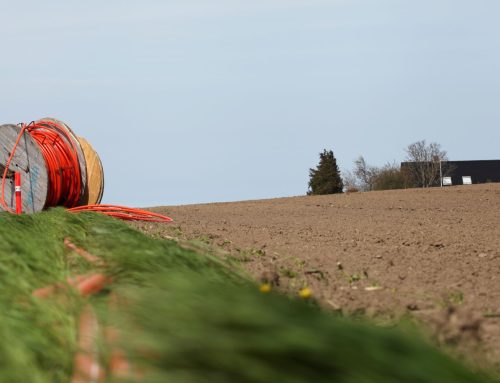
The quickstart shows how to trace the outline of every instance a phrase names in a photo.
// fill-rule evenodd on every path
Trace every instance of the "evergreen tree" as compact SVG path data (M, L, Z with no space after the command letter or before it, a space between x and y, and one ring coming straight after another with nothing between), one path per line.
M309 169L309 188L308 195L319 195L339 193L343 193L343 183L337 163L332 150L328 151L326 149L321 153L319 154L320 158L320 162L316 169Z

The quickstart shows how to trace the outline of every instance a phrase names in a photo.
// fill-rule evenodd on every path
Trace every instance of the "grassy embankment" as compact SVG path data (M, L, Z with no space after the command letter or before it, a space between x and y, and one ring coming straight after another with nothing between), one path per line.
M491 378L473 373L413 335L396 328L388 329L336 316L322 311L313 304L272 293L263 295L255 284L212 257L181 248L175 242L152 239L116 220L95 214L72 215L57 209L50 212L27 216L0 215L0 382L69 382L72 374L73 357L77 349L77 329L80 310L89 302L97 309L101 323L108 323L120 330L122 346L132 364L140 370L142 382L339 382L344 383L383 382L419 382L454 383L495 382ZM105 291L90 298L82 298L70 289L45 299L32 297L32 292L38 288L65 281L67 277L99 270L63 246L65 238L105 260L107 265L102 271L113 278L113 284ZM103 366L108 363L109 347L103 339L100 344ZM118 307L110 312L108 302L111 290L118 296Z

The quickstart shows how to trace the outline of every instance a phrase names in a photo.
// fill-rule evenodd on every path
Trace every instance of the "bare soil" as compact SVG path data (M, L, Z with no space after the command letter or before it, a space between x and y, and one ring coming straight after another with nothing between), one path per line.
M487 359L489 364L500 365L500 183L459 187L389 191L320 196L310 196L252 201L152 208L175 219L172 226L137 224L151 235L184 241L193 240L206 245L219 255L239 264L255 278L272 283L278 289L293 293L306 286L313 290L313 296L324 305L350 314L357 313L376 318L415 318L426 324L441 344L451 345L461 353Z

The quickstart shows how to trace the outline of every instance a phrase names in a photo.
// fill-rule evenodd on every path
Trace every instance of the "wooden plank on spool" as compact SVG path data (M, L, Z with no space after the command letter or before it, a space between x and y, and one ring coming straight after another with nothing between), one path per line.
M87 176L86 169L87 169L85 156L83 152L82 146L78 140L78 138L71 128L67 124L62 121L53 118L47 117L39 120L34 123L39 124L43 124L43 122L52 122L65 129L66 131L72 139L76 147L80 167L81 181L81 188L80 199L84 198L85 191L87 188L87 182L88 178Z
M32 213L42 211L46 203L48 190L48 175L45 161L38 145L32 137L26 132L21 139L8 170L8 178L6 179L4 193L5 200L10 209L15 210L15 195L14 172L21 172L22 211L26 213ZM2 172L0 175L0 183L7 161L10 156L21 130L20 126L11 124L0 126L0 169ZM0 211L4 210L0 204Z
M83 198L80 201L79 206L99 204L102 199L104 188L104 173L101 161L97 153L86 139L82 137L77 137L84 152L87 167L86 171L88 180L87 183L87 188Z

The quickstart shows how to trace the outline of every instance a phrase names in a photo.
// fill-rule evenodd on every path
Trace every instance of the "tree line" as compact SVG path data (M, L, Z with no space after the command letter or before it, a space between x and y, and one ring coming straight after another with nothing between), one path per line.
M405 149L406 154L405 161L401 166L395 162L388 163L381 167L369 165L362 155L354 160L353 169L341 173L338 167L337 162L332 150L325 150L319 154L319 163L316 168L309 169L309 184L308 195L330 194L346 192L398 189L418 187L430 187L440 185L442 177L450 176L453 171L452 167L447 163L448 159L446 151L442 149L440 144L433 142L427 144L425 140L421 140L408 145Z

